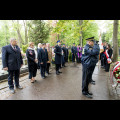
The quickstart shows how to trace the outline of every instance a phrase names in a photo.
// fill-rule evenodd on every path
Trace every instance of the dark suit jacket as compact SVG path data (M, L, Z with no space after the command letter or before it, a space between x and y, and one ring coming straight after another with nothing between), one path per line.
M20 69L22 64L23 64L23 60L21 54L20 48L17 46L16 45L16 50L13 49L11 45L7 45L7 46L2 47L2 60L3 68L8 67L8 70L16 70Z
M76 47L72 46L71 51L75 56L77 52L77 47L75 46Z
M40 65L42 65L40 63L43 62L42 66L46 66L47 62L48 60L49 62L47 49L45 49L45 53L43 49L39 49L38 54L38 60Z

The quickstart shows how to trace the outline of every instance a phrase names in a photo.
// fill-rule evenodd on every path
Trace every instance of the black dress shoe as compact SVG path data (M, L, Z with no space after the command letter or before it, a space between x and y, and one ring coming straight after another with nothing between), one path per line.
M89 98L94 98L89 94L85 95L85 96Z
M59 71L58 71L58 73L63 73Z
M23 87L19 85L20 86L16 86L17 89L23 89Z
M94 85L95 85L95 82L91 81L90 83Z
M89 93L88 95L88 92L82 92L82 94L89 98L93 98L92 97Z
M92 82L95 82L93 79Z
M88 93L89 95L93 95L93 93L89 92Z
M59 75L59 72L57 70L56 75Z

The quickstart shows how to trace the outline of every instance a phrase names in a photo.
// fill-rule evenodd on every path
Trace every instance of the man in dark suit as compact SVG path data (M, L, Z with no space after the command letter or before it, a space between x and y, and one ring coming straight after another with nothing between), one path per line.
M74 64L75 61L75 57L77 61L77 46L76 48L75 43L73 43L73 45L71 49L72 55L72 61Z
M10 45L4 46L2 49L2 58L3 70L8 71L8 81L10 92L12 93L16 92L14 90L13 77L14 75L15 83L16 88L22 89L22 88L19 84L19 80L20 68L22 67L23 63L22 57L20 49L17 45L17 43L16 39L12 38L10 40Z
M57 41L58 45L56 45L54 51L55 55L55 59L56 69L56 74L59 75L59 73L63 73L59 71L60 69L60 68L62 61L62 54L61 41L59 40Z
M64 43L62 48L63 52L63 57L64 61L62 62L62 66L67 67L65 66L67 55L67 50L65 45Z
M41 76L44 80L46 76L45 77L45 72L47 64L48 60L49 61L48 57L48 53L46 48L45 50L46 44L44 43L43 42L42 47L39 51L38 54L38 60L40 64L41 72Z

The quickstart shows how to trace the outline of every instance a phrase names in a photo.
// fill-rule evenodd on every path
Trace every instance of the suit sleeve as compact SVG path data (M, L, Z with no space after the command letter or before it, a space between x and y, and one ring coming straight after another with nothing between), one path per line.
M8 63L7 51L5 47L3 47L2 50L2 60L3 68L4 68L8 67L7 63Z

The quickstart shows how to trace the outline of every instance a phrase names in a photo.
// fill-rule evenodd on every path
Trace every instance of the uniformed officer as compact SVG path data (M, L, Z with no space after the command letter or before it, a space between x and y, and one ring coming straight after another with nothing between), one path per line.
M90 77L89 77L91 73L91 68L92 70L94 65L95 66L97 62L96 56L100 54L99 53L98 45L94 44L94 37L90 37L92 38L85 39L88 41L84 49L84 54L82 56L82 60L81 58L82 64L82 73L83 71L82 76L82 94L89 98L93 98L92 97L93 94L89 92L88 87L88 86L90 82Z
M55 59L56 69L56 74L59 75L59 73L63 73L59 71L60 69L60 68L62 61L62 54L61 41L59 40L56 42L58 43L55 47L54 51L55 55Z
M96 64L91 68L91 72L90 72L90 82L91 84L95 85L95 81L92 79L92 76L96 65L99 60L99 54L95 56L95 59L96 59ZM100 52L100 48L98 43L99 41L95 40L94 43L96 45L95 47L97 47L99 52ZM94 46L93 46L94 47Z

